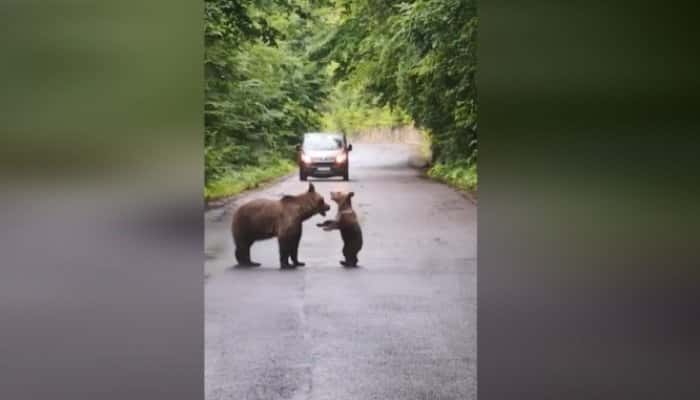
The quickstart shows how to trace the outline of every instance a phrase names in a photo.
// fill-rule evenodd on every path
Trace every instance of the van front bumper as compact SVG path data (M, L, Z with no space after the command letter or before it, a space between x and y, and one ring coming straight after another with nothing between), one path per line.
M313 163L309 164L304 164L299 167L302 169L305 175L322 177L323 176L334 176L343 175L347 168L347 164L323 163Z

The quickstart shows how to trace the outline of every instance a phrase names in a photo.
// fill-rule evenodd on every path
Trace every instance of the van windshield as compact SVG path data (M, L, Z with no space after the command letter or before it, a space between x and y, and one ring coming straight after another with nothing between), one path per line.
M331 135L308 135L304 137L304 142L303 146L305 150L338 150L343 148L343 139L341 136Z

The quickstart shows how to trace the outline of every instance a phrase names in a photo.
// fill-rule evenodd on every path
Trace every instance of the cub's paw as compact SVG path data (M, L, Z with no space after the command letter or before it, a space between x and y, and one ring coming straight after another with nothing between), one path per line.
M302 267L306 265L304 262L303 262L298 261L293 264L294 267Z

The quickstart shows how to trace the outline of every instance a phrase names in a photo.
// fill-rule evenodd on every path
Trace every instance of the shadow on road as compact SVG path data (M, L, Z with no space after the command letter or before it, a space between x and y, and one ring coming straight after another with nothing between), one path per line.
M309 267L308 265L304 267L290 268L283 269L278 267L266 266L242 266L234 265L226 268L226 271L231 272L243 273L262 272L271 272L276 271L287 272L302 271L306 269L322 268L326 269L330 266L334 268L334 269L350 271L357 271L365 269L361 264L354 267L345 267L336 262L337 263L328 263L330 264L317 265Z
M245 266L241 266L236 265L229 267L225 270L229 272L244 273L263 272L286 271L294 271L303 268L298 268L282 269L278 267L272 268L274 267L256 266L258 267L252 266L251 267Z

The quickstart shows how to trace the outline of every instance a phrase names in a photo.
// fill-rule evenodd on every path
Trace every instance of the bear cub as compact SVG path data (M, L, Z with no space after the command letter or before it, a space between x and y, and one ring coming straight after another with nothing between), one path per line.
M316 225L322 227L324 231L330 231L336 229L340 230L341 236L344 242L343 253L345 260L339 262L340 264L347 267L353 267L357 266L358 260L357 255L363 246L362 232L356 214L352 208L351 199L354 195L354 192L331 192L331 199L338 204L338 212L334 220L327 220Z
M286 195L279 200L259 199L253 200L239 207L233 215L232 232L236 248L235 255L239 266L257 266L261 265L250 260L250 248L255 241L268 239L274 237L278 237L280 265L282 269L306 265L298 260L298 248L302 233L302 223L317 213L325 217L325 212L330 210L330 206L326 204L322 196L316 192L313 184L309 184L307 192L294 196ZM291 257L292 263L288 263Z

